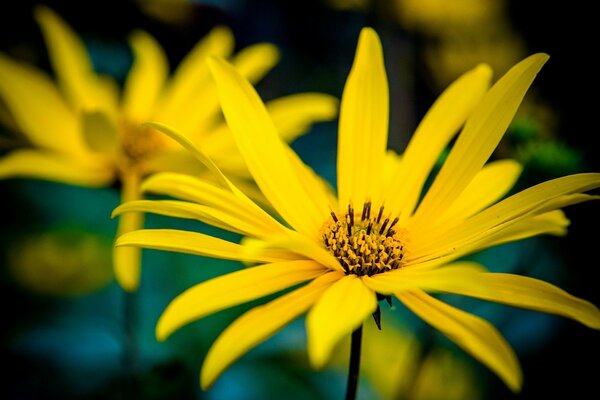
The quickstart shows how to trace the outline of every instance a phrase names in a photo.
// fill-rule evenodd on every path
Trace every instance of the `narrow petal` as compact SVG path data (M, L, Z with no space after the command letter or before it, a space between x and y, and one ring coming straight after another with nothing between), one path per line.
M181 294L170 303L159 319L156 330L157 340L164 340L173 332L184 325L220 310L253 300L287 288L299 283L312 279L324 274L327 270L313 261L300 260L274 263L245 269L215 278L192 287Z
M259 225L253 223L253 221L211 207L183 201L163 200L140 200L138 201L132 201L122 204L113 211L113 217L117 215L121 215L125 213L138 212L150 213L178 218L191 219L195 219L223 229L238 233L255 237L268 237L272 231L262 229Z
M426 226L428 222L436 219L460 194L482 167L494 150L505 132L534 78L548 58L546 54L537 54L527 58L509 70L487 93L468 119L463 130L458 138L442 168L418 208L413 219L415 226Z
M355 275L347 275L340 279L328 288L308 314L306 322L308 341L308 353L311 364L316 368L322 368L328 360L332 350L339 340L360 326L369 315L376 310L377 304L375 293L367 287Z
M311 236L319 230L328 212L319 208L298 178L288 155L288 148L279 136L261 100L250 84L223 60L212 58L208 61L217 84L225 117L251 173L263 193L278 212L292 227Z
M85 151L79 132L79 127L76 115L70 110L56 87L47 75L41 71L27 65L14 61L0 53L0 97L20 130L34 145L72 154L81 153Z
M405 219L411 215L419 198L426 180L430 174L433 167L443 151L489 88L492 72L488 66L482 64L466 73L449 86L438 98L431 107L420 123L412 137L403 155L405 162L403 167L397 169L389 187L394 187L394 196L386 199L386 206L395 214Z
M322 244L295 231L291 230L287 230L286 232L278 237L274 237L270 239L265 240L268 245L274 248L278 248L287 249L292 252L296 253L313 260L332 270L339 271L343 271L343 268L339 262Z
M135 31L130 38L130 44L133 50L134 58L134 62L128 75L125 83L122 108L125 116L131 121L135 123L140 123L151 118L158 98L160 94L168 74L168 62L163 50L153 37L142 31Z
M507 224L515 223L522 219L580 202L595 198L578 193L600 187L600 174L592 173L586 173L567 176L547 181L524 190L505 199L489 207L460 224L450 229L442 229L425 231L415 226L411 230L411 258L418 258L422 256L435 257L442 255L467 243L471 243L502 228Z
M430 291L435 290L442 285L449 285L453 282L461 282L471 276L475 273L479 273L485 270L481 265L473 262L458 262L436 269L420 269L411 267L407 267L371 276L361 276L363 283L373 291L386 295L397 293L401 291L406 291L422 289Z
M166 134L177 142L187 150L192 155L205 166L219 185L228 190L237 198L237 202L243 205L244 209L249 210L254 213L261 216L261 220L273 220L273 218L269 215L255 203L229 180L212 160L186 137L164 125L159 123L147 122L145 125L152 127Z
M506 228L499 231L495 234L489 235L483 240L476 243L477 248L481 249L528 238L544 234L548 234L556 236L563 236L567 234L567 228L570 222L562 210L555 210L546 213L522 220Z
M335 97L320 93L303 93L292 95L284 96L268 102L265 104L268 112L272 119L277 131L283 140L290 143L299 136L307 132L311 125L316 122L332 120L337 115L339 102Z
M34 178L75 185L89 187L105 187L111 184L115 178L115 171L110 165L100 162L96 165L81 164L80 160L75 160L59 154L34 150L15 150L5 156L0 158L0 179L13 178Z
M549 283L533 278L511 274L497 273L475 273L466 277L461 281L454 280L443 283L435 289L440 291L474 297L518 307L554 314L573 319L593 329L600 329L600 310L589 302L576 297Z
M497 330L488 322L480 318L450 306L420 291L397 293L398 299L423 320L444 334L467 352L487 366L499 376L513 392L517 392L521 389L522 381L522 373L514 351Z
M340 209L344 209L351 202L361 204L367 200L379 200L371 198L379 193L382 179L376 179L382 174L387 142L389 115L389 100L388 85L380 40L374 30L365 27L361 32L353 65L345 86L341 102L338 139L337 180L339 203Z
M282 250L274 250L268 247L262 247L259 252L256 247L250 248L208 235L197 232L167 229L145 229L126 233L118 237L116 247L132 246L165 251L169 251L230 260L256 262L274 262L301 258L293 253Z
M507 193L515 184L522 170L522 166L514 160L502 160L489 163L481 169L469 184L450 206L446 209L435 223L439 224L443 223L450 224L459 222L473 215L488 206L494 203Z
M141 271L141 249L134 247L115 247L113 250L113 265L116 280L124 290L132 292L138 289ZM140 198L139 185L139 176L135 173L130 173L122 176L122 183L121 202L133 201ZM117 237L122 235L143 228L144 217L142 213L135 212L131 212L120 217L118 222Z
M363 282L374 291L383 294L399 293L416 289L421 289L427 291L444 292L468 296L548 313L555 314L570 318L595 329L600 329L600 311L592 304L569 294L557 287L543 281L532 278L510 274L485 272L478 264L469 262L457 262L437 269L426 270L409 267L368 277L362 277Z
M270 337L286 325L310 308L331 285L335 281L341 279L344 274L337 272L330 272L315 279L308 284L276 299L264 305L256 307L245 313L226 328L216 340L208 352L201 371L201 386L205 391L212 385L221 373L244 354Z
M97 77L94 71L83 41L58 15L48 8L43 6L37 6L35 10L35 16L40 26L45 39L52 64L60 85L70 102L77 110L84 109L88 110L97 108L100 103L98 97L99 91Z
M172 125L178 120L188 118L182 111L188 111L186 105L192 97L202 94L203 86L208 84L210 73L207 63L207 58L212 55L226 58L230 56L234 47L234 38L230 29L222 26L216 26L206 36L199 41L178 66L171 81L167 83L164 95L157 110L156 120Z
M247 47L238 52L231 60L231 63L235 69L251 83L254 84L264 77L278 62L280 58L279 52L276 46L268 43L259 43Z

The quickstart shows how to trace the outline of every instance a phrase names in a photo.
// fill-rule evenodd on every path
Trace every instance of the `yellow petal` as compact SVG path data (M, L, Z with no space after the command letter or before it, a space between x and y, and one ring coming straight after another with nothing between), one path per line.
M48 8L39 5L35 10L35 16L42 30L48 49L49 55L59 83L70 102L77 110L84 109L88 110L97 108L100 102L97 97L99 93L97 77L93 69L83 41L77 35L58 15Z
M245 313L226 328L216 340L208 352L201 371L201 385L204 391L208 389L225 369L247 352L270 337L313 305L322 294L332 283L341 278L344 274L337 272L330 272L315 279L308 284L276 299L264 305L256 307Z
M295 231L289 229L280 235L264 240L271 247L285 249L313 260L332 270L343 271L341 264L339 262L322 244Z
M481 232L477 235L461 242L457 243L450 248L441 248L436 251L420 257L415 258L412 256L407 257L406 266L410 266L411 269L431 269L446 264L466 255L494 246L539 235L548 234L558 236L562 236L566 234L569 221L561 210L556 210L522 218L509 224L502 225L489 230ZM586 201L590 196L581 195Z
M556 210L522 220L506 228L499 231L495 234L490 235L480 242L476 243L478 249L495 246L505 243L521 240L531 237L545 234L549 234L557 236L563 236L567 234L567 228L571 222L566 217L563 211Z
M282 250L277 250L267 247L263 247L259 250L255 247L250 248L208 235L197 232L167 229L144 229L126 233L118 237L115 246L133 246L157 250L177 252L202 256L239 261L262 262L273 262L301 258L292 253Z
M431 107L420 123L412 137L403 155L405 162L404 166L397 169L389 187L394 187L394 195L386 199L386 207L390 208L392 214L397 215L403 220L411 215L420 196L423 187L433 167L443 151L489 88L492 72L488 65L479 65L459 78L446 89L438 98Z
M119 132L117 127L113 120L104 112L100 111L85 111L81 113L82 122L81 123L84 139L89 148L94 151L106 154L115 154L117 150L119 142Z
M416 211L413 221L415 226L425 226L428 222L436 219L459 195L486 162L504 134L528 89L536 75L548 58L546 54L535 54L522 61L512 68L489 90L470 116L442 168Z
M372 196L379 195L382 182L383 163L387 145L389 114L389 99L387 79L380 40L374 30L365 27L361 32L353 65L345 86L341 102L338 138L337 181L339 204L339 209L345 209L351 201L358 208L367 200L378 201Z
M288 156L288 148L279 136L261 100L250 84L222 59L210 58L209 64L217 85L225 117L251 173L263 193L278 212L292 227L307 234L312 235L319 230L326 218L328 210L319 209L299 179Z
M85 151L79 132L79 127L76 114L71 111L48 76L33 67L14 61L0 53L0 97L21 131L34 145L72 154L79 154Z
M411 230L411 257L417 257L426 255L433 257L441 255L471 241L478 240L483 236L493 233L504 225L514 223L521 219L546 212L580 202L593 199L595 197L585 196L577 193L600 187L600 174L589 173L566 176L544 182L524 190L505 199L491 206L451 229L442 229L426 231L415 226Z
M97 165L82 164L79 160L74 160L62 155L50 152L46 152L35 150L15 150L5 156L0 158L0 179L13 178L34 178L75 185L89 187L105 187L112 183L115 177L114 169L109 165L101 163Z
M220 310L253 300L287 288L299 283L315 278L328 271L313 261L300 260L296 261L280 262L249 268L218 277L192 287L181 294L170 303L159 319L156 330L157 340L164 340L173 332L184 325Z
M488 322L480 318L450 306L420 291L397 293L398 299L423 320L444 334L467 352L487 366L503 380L512 391L518 392L522 384L522 373L516 356L510 346L495 328Z
M132 201L122 204L113 211L113 217L124 213L135 212L141 212L150 213L178 218L191 219L195 219L229 231L246 235L258 237L265 237L270 236L271 232L262 228L251 220L241 217L206 206L188 202L168 200L141 200L137 201Z
M257 228L268 232L267 236L276 236L281 234L286 228L257 206L253 207L231 192L220 188L205 181L187 175L170 173L159 173L153 175L144 181L142 185L142 191L157 194L161 194L184 200L195 202L211 207L252 222Z
M473 297L519 307L558 315L573 319L593 329L600 329L600 310L588 301L576 297L549 283L533 278L511 274L497 273L476 273L464 277L461 281L454 280L439 285L436 290Z
M235 69L251 83L254 84L264 77L277 63L280 57L277 47L268 43L259 43L247 47L238 52L231 60L231 63Z
M449 285L453 282L458 282L458 284L475 273L479 273L485 269L482 266L473 262L458 262L436 269L427 269L407 267L371 276L362 276L361 278L364 284L372 290L385 295L406 291L421 289L430 291L444 285Z
M141 265L141 249L133 247L115 247L113 250L113 265L115 273L115 278L122 288L127 291L136 291L139 285ZM117 237L122 235L143 228L144 217L142 213L135 212L131 212L120 217L118 222ZM123 176L122 181L121 202L133 201L140 198L139 185L139 176L134 172Z
M481 169L469 184L450 206L446 209L435 223L438 224L445 223L450 224L459 222L474 214L497 201L511 189L517 180L522 170L522 166L514 160L502 160L489 163Z
M187 118L186 114L181 111L187 111L186 105L193 96L204 97L203 86L209 84L210 74L206 60L211 55L227 58L233 52L234 42L233 34L227 27L217 26L198 42L178 66L171 81L166 84L164 96L157 110L156 119L170 125L175 125L176 121Z
M334 97L329 95L318 93L303 93L299 94L284 96L270 101L265 104L268 112L272 119L276 129L284 141L290 143L298 137L308 131L311 125L316 122L332 120L337 114L339 105L339 101Z
M140 123L152 117L156 103L168 74L168 65L166 56L158 43L148 34L142 31L135 31L130 38L130 44L133 50L134 57L134 61L125 83L122 108L125 116L131 121L135 123Z
M340 279L327 289L308 314L306 322L309 359L314 368L321 368L327 362L334 347L345 335L349 335L352 331L359 327L370 314L375 311L377 304L375 293L367 287L355 275L347 275Z
M240 204L246 210L256 215L260 215L260 219L266 221L269 226L273 226L272 222L273 218L270 216L255 203L244 193L238 188L226 177L215 163L202 151L184 136L164 125L159 123L147 122L145 125L152 127L166 134L180 144L191 154L206 167L213 177L223 188L227 189L237 197L237 204Z

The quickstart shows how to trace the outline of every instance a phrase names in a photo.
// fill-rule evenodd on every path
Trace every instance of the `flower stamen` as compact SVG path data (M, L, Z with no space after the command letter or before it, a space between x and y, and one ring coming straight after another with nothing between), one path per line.
M394 218L390 225L390 217L386 216L382 224L381 222L384 212L384 206L380 207L376 218L372 218L371 213L372 203L368 200L363 206L359 219L352 205L348 205L347 213L341 215L331 212L331 220L326 221L322 229L322 235L325 246L340 262L347 274L354 274L359 276L370 275L369 276L389 270L400 268L405 254L404 244L405 240L403 231L397 231L393 229L399 221L398 217Z

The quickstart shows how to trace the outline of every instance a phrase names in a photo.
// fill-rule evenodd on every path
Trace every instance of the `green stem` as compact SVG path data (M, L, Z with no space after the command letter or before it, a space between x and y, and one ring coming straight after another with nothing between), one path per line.
M356 398L358 383L360 362L362 335L362 324L351 334L351 348L349 364L346 394L346 400L355 400Z

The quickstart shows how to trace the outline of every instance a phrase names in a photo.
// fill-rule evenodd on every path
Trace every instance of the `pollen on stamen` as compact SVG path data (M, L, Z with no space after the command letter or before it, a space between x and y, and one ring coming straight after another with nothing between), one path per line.
M372 203L368 200L363 206L360 214L356 214L353 207L350 203L345 214L335 214L332 210L330 219L326 220L321 232L325 246L340 262L347 274L354 274L360 276L367 275L369 276L390 270L401 268L405 257L405 230L396 228L399 218L395 217L390 224L390 216L384 216L384 206L380 207L376 216L371 216Z

